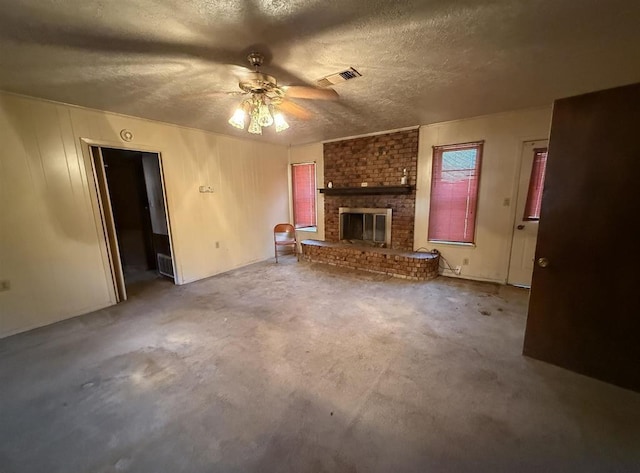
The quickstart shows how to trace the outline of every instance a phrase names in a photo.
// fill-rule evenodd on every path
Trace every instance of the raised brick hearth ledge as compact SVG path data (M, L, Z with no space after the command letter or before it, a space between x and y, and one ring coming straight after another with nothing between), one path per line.
M386 274L396 277L415 280L426 280L433 279L438 276L439 260L439 255L425 252L412 252L392 249L371 247L316 240L303 240L301 244L302 250L302 257L304 261L321 263L378 273Z

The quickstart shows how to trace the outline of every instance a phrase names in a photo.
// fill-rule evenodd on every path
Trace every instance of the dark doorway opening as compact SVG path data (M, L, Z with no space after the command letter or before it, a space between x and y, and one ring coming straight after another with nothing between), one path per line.
M94 156L99 155L102 162L113 230L112 246L117 242L117 252L112 248L112 258L119 259L123 286L128 286L134 283L157 278L162 274L174 280L171 247L160 165L159 155L155 153L101 147L94 149ZM127 299L125 294L120 299Z

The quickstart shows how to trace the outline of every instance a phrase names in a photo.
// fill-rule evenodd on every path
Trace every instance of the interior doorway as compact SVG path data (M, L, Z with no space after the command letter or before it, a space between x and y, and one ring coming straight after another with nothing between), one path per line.
M160 162L158 153L119 149L107 147L91 146L91 152L95 167L104 230L107 238L111 269L118 302L127 299L127 287L134 283L164 276L169 278L175 283L172 253Z
M535 252L540 214L540 209L546 164L548 141L544 140L523 142L520 172L518 184L518 193L516 205L516 216L513 230L511 251L507 283L515 286L530 287L533 273Z

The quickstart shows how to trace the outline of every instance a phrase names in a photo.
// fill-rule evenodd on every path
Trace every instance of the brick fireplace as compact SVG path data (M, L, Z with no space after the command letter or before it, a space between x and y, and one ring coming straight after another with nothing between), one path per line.
M413 249L413 236L415 208L415 186L417 171L418 139L419 133L418 128L391 133L327 143L324 144L324 172L325 180L323 187L328 187L328 183L332 182L335 191L345 188L361 188L365 182L367 189L400 186L405 168L407 172L407 184L414 187L395 193L344 195L333 195L325 194L324 204L325 216L325 241L340 242L340 207L363 208L389 208L393 211L390 248L408 251Z
M413 252L418 142L418 128L374 136L357 138L324 144L324 183L325 241L306 240L301 243L303 260L362 270L416 280L428 280L438 276L439 254Z

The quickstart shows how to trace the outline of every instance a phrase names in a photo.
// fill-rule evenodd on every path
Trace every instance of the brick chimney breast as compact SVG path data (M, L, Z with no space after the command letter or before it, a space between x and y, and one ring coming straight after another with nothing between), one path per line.
M370 187L385 186L399 186L405 169L408 175L408 184L416 186L419 129L412 129L385 134L339 141L324 144L324 173L325 181L322 186L332 180L334 189L345 187L360 187L364 182ZM325 217L325 240L335 242L339 241L339 207L370 208L393 208L391 248L409 251L413 250L415 209L415 186L409 194L358 195L325 195L324 203Z

